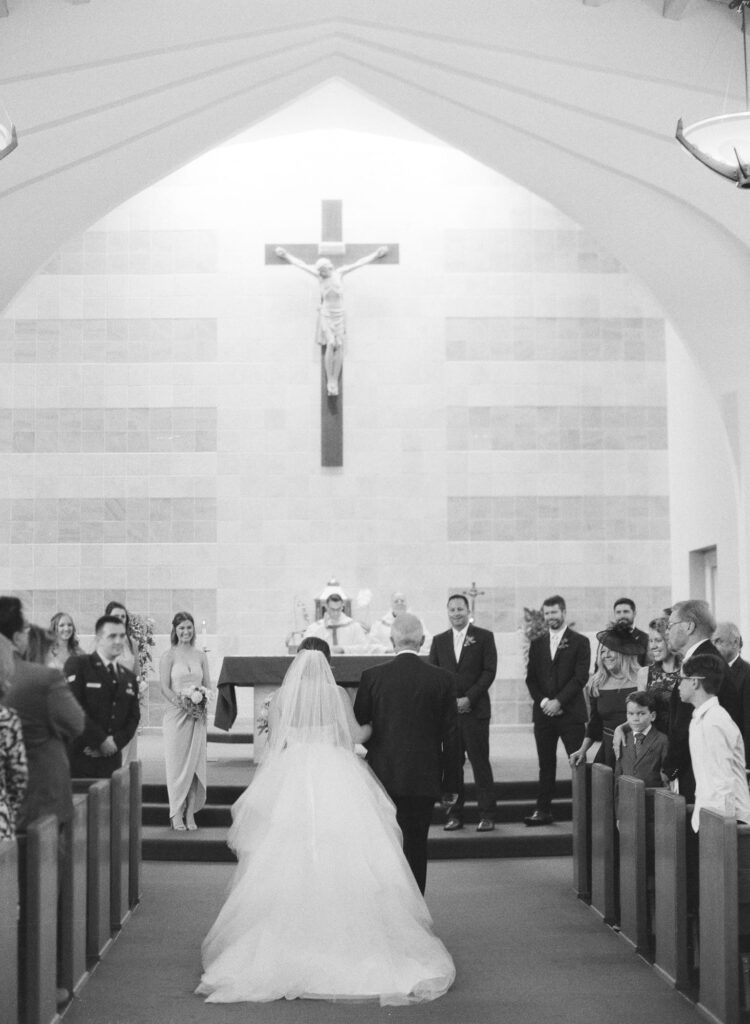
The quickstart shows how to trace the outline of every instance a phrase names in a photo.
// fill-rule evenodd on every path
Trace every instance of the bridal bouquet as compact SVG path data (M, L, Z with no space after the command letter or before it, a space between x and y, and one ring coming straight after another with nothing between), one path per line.
M194 685L183 689L179 693L179 699L182 710L195 719L205 718L209 701L213 699L213 692L204 686L198 685Z

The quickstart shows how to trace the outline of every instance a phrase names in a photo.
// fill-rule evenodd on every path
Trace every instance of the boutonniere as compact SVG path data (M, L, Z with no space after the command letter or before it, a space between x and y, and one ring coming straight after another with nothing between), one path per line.
M476 638L473 636L467 635L464 641L463 647L465 648L470 646L476 643Z
M558 645L557 650L558 652L566 649L569 645L568 639L565 636Z

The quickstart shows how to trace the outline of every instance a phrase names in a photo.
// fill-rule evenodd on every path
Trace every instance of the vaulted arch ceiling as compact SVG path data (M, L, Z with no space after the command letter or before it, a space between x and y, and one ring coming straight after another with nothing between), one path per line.
M748 197L689 159L672 140L677 116L696 119L721 111L728 92L741 107L741 59L737 17L712 0L665 4L663 0L597 3L568 0L406 0L397 7L389 0L289 0L284 4L242 4L234 0L93 0L83 5L54 0L11 0L0 38L0 100L12 112L21 140L18 151L0 164L0 221L5 241L0 252L0 309L60 244L136 192L330 78L344 78L406 118L549 199L593 233L648 284L720 393L746 377L743 334L750 317L747 283L750 268ZM735 58L734 80L727 82L727 55ZM722 360L715 359L717 337L722 343Z

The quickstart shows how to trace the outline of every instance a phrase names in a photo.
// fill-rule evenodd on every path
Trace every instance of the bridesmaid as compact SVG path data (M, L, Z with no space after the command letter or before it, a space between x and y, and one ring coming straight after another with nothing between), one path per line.
M62 671L68 658L74 655L80 655L84 653L79 644L75 624L71 616L61 611L52 616L50 623L50 631L53 637L53 642L46 661L48 667L58 668Z
M189 612L178 612L172 620L171 647L162 657L160 663L160 679L161 691L167 703L164 714L163 731L167 786L170 806L169 812L171 828L178 831L197 829L194 816L206 803L207 719L205 715L200 718L193 717L181 708L178 694L182 689L196 684L211 688L208 665L205 653L194 648L196 634L194 620Z

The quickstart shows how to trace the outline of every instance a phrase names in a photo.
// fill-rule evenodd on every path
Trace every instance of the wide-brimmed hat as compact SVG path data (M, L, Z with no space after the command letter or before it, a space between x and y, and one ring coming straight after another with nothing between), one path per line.
M596 634L598 640L601 645L623 655L638 656L643 654L645 650L644 644L635 637L628 626L622 624L613 624Z

